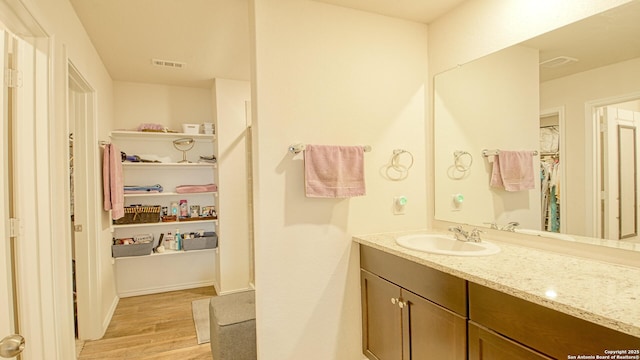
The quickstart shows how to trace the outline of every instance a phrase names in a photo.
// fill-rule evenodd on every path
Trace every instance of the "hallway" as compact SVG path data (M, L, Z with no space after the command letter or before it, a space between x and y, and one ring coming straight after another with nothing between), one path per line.
M99 340L85 342L78 358L82 360L98 359L103 360L114 359L134 359L138 360L153 359L182 359L186 360L207 359L212 359L209 343L198 345L192 317L191 301L216 295L213 287L200 288L126 298L120 300L111 322L103 338Z

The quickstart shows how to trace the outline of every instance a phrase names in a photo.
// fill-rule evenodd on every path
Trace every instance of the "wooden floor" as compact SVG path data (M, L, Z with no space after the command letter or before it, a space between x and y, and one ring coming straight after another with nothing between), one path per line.
M215 292L214 287L208 287L157 294L126 298L120 300L110 324L103 338L99 340L85 342L78 359L84 360L95 359L105 360L112 359L133 359L140 360L155 359L180 360L197 359L212 359L209 343L198 345L192 315L191 302L194 300L214 296Z

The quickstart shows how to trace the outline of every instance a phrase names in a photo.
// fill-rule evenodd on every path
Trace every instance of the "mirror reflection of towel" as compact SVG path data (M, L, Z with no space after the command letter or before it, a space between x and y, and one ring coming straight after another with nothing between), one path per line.
M533 167L533 156L531 151L501 151L495 156L492 170L491 187L502 187L507 191L515 191L530 190L535 188L535 181Z
M364 150L362 146L340 146L318 145L306 145L304 153L305 183L305 193L307 197L336 198L344 198L358 196L366 195L364 176Z

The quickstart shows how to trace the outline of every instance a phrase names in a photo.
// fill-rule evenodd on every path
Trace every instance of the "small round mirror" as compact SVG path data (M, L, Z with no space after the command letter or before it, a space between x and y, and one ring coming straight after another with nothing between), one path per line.
M186 152L190 150L194 147L195 143L194 139L192 138L178 138L180 139L175 139L173 142L173 146L178 150L183 152L183 159L178 163L188 163L191 162L187 160L186 156Z

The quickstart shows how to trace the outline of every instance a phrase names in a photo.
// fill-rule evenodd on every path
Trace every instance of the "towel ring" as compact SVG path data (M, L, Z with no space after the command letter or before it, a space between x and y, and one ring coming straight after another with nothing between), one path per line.
M390 163L386 168L386 175L390 180L397 181L405 180L408 176L409 169L413 166L414 162L414 158L411 152L403 149L394 149L392 157ZM405 153L409 155L409 162L406 166L400 163L400 159L401 155ZM394 169L395 173L389 172Z
M466 172L470 170L471 166L473 163L473 157L469 152L465 151L455 151L454 154L454 165L457 170L462 172ZM468 156L468 160L466 163L463 161L465 154L467 158Z
M402 149L394 149L392 158L391 162L391 166L396 170L401 171L407 171L413 166L414 160L413 155L409 151ZM400 164L400 156L405 153L410 156L410 160L409 164L405 166L405 165Z

